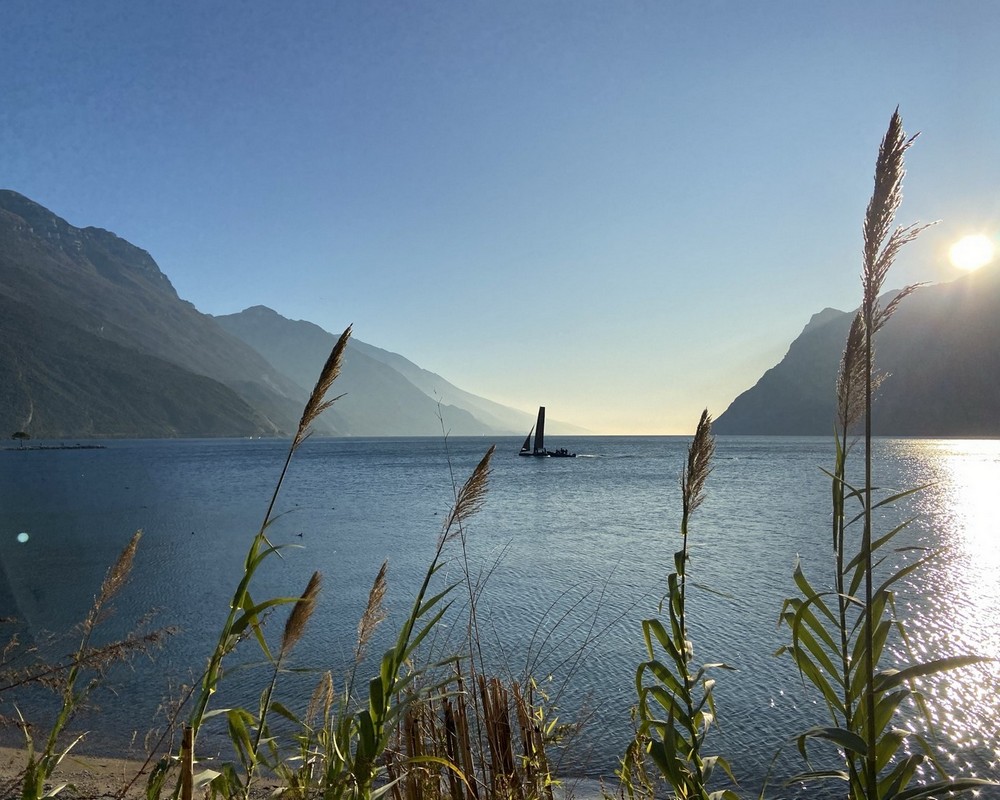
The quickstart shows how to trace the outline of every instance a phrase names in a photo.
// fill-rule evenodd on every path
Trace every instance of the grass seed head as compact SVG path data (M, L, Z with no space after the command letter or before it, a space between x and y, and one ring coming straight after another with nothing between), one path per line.
M306 625L314 610L316 601L322 584L322 576L318 571L313 573L303 594L295 604L285 624L281 645L282 656L290 651L303 635Z
M376 628L386 617L383 603L387 585L386 577L388 562L384 561L371 588L366 609L359 622L358 628L356 652L356 662L360 662Z
M332 675L331 671L325 671L313 691L306 711L305 722L311 725L316 718L317 714L322 710L324 720L328 717L330 708L333 702L334 690Z
M702 414L693 440L689 448L687 462L682 474L682 500L685 514L693 513L704 500L704 486L711 469L711 461L714 451L714 438L711 434L712 419L706 408Z
M483 506L488 488L489 477L491 470L491 462L496 446L492 444L459 492L455 503L443 526L440 544L444 544L456 535L461 529L461 524L477 513Z
M339 375L346 347L352 332L352 326L348 326L338 340L331 352L322 370L315 386L304 408L293 443L293 449L298 447L309 435L311 424L339 398L325 398L333 382Z
M874 189L866 213L863 228L863 298L862 313L870 336L877 332L891 315L900 301L914 290L915 286L906 286L883 310L878 303L885 279L900 249L929 225L900 226L890 232L902 198L902 183L905 175L904 156L919 134L906 138L898 108L894 112L879 151L874 178Z

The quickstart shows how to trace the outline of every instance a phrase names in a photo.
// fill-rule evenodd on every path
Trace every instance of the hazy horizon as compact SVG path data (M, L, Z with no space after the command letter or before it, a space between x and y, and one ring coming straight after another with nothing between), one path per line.
M827 307L851 311L859 302L861 227L879 141L897 104L909 133L923 132L909 154L900 223L942 220L903 251L887 285L953 280L947 248L965 234L1000 235L999 107L992 100L1000 73L994 47L1000 6L984 3L729 4L528 2L481 5L447 2L208 6L186 1L159 7L118 1L74 5L17 1L8 4L0 36L0 62L10 83L0 113L5 186L41 203L74 225L105 227L151 253L180 295L207 314L228 314L259 304L336 333L353 322L357 338L405 357L468 391L531 413L544 404L550 416L601 435L687 433L705 406L716 416L780 359L813 314Z

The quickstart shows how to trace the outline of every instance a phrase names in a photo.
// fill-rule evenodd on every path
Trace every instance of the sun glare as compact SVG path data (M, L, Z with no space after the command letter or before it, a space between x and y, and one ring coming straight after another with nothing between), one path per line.
M968 271L973 271L989 263L994 257L995 249L990 237L980 234L963 237L950 248L949 255L951 262L955 267Z

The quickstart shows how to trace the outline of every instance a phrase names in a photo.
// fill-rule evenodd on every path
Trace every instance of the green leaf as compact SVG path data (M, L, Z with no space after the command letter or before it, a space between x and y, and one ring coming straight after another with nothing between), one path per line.
M672 692L677 695L682 695L684 691L681 683L665 665L658 661L644 662L641 666L646 671L652 673L655 679L665 686Z
M895 729L887 732L879 738L876 744L876 770L880 771L888 765L906 738L906 731Z
M917 767L922 763L923 757L919 754L913 754L897 763L891 772L884 778L879 781L879 797L892 798L908 785L916 771Z
M910 696L911 692L907 689L901 689L895 692L883 693L876 687L876 694L877 698L875 718L875 724L876 730L879 734L889 725L903 699Z
M800 752L804 753L803 744L806 739L821 739L826 740L847 751L864 758L868 750L866 743L860 736L848 730L837 727L815 727L798 736L797 740L800 744Z
M443 607L430 619L416 636L412 640L403 654L403 661L407 660L419 645L427 636L449 609L451 604L449 603Z
M974 778L956 778L949 780L944 780L900 792L892 800L920 800L924 798L931 798L936 795L951 794L983 788L1000 786L998 782Z
M297 725L302 726L303 724L299 717L290 710L283 704L278 701L272 701L270 708L276 713L294 723Z
M876 677L876 690L882 692L887 691L896 687L902 683L912 679L989 661L993 661L994 659L978 656L955 656L914 665L901 670L890 669L880 672Z
M806 578L799 562L796 566L793 576L795 582L801 591L806 602L817 607L834 625L838 624L835 617L822 601L823 594L815 591Z
M789 786L801 782L807 782L823 780L840 780L849 783L850 777L847 772L840 770L816 770L797 774L788 779L784 785Z
M878 587L877 592L882 592L886 591L893 585L903 578L921 567L936 557L937 553L932 553L922 558L917 560L903 567L887 579Z

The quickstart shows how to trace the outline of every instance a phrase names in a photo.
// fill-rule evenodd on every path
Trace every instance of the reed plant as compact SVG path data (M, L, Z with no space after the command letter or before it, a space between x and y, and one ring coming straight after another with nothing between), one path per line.
M525 685L479 674L473 687L468 687L462 674L458 674L438 695L410 707L397 731L395 747L388 752L387 768L391 783L393 800L553 800L554 787L558 785L547 756L547 749L558 736L558 721L547 716L544 700L533 681ZM484 748L473 730L473 722L481 724L486 742Z
M444 618L456 583L436 586L449 544L464 535L464 523L481 509L485 499L494 448L489 449L460 489L438 536L436 548L410 609L392 646L382 655L376 675L368 682L366 699L355 698L355 678L374 630L385 617L382 605L386 587L386 564L380 569L359 624L354 663L341 693L334 690L332 673L324 673L304 714L298 715L277 699L275 691L287 655L301 637L319 591L320 575L315 573L304 593L298 598L277 597L255 602L250 591L253 577L264 561L281 550L266 537L275 504L293 454L308 436L311 423L337 398L326 398L338 374L350 328L338 340L307 403L258 533L253 538L219 638L202 678L177 760L181 765L172 796L187 799L202 785L215 798L249 797L255 780L262 769L279 779L277 794L291 798L377 798L395 785L386 775L388 754L399 734L432 696L447 697L452 674L419 666L414 653ZM243 638L254 637L272 670L255 712L241 707L209 709L209 702L223 679L222 663ZM196 736L206 719L223 715L237 759L210 770L194 756ZM287 603L294 603L276 652L270 648L261 623L263 613ZM153 771L147 784L147 798L159 798L170 761L164 761ZM460 771L450 760L413 754L395 765L434 762L460 776ZM275 712L293 727L286 744L267 720Z
M251 592L258 570L282 549L268 538L276 503L293 456L309 436L313 421L338 398L330 396L351 332L350 326L338 339L307 402L259 529L251 540L229 609L201 678L190 692L191 705L180 750L150 771L146 799L158 800L174 774L173 798L190 800L198 789L214 798L247 800L265 775L274 781L273 795L293 800L552 800L556 781L548 752L561 729L529 673L518 680L489 675L482 649L476 607L483 587L470 568L465 525L485 503L494 450L491 446L456 494L406 618L362 691L356 684L375 630L384 621L387 563L378 571L358 626L353 662L339 690L330 671L322 672L307 707L299 713L280 699L279 682L316 606L323 578L315 572L301 595L256 600ZM825 704L829 720L794 737L806 767L792 781L842 781L848 800L906 800L946 796L995 784L978 778L948 776L925 739L894 725L908 703L924 710L918 679L985 661L975 654L889 664L889 643L906 635L895 613L894 592L899 583L935 554L895 545L907 522L877 534L873 512L902 501L920 488L880 495L873 478L872 398L883 378L875 366L875 338L914 286L906 287L883 305L881 290L898 251L919 234L923 226L892 227L901 200L904 155L916 137L906 138L898 112L893 114L876 163L874 192L865 214L861 308L853 321L840 364L831 487L833 572L830 588L817 588L798 564L793 577L797 593L785 601L779 614L791 640L777 652L788 656ZM641 622L645 654L634 675L636 732L618 771L623 792L631 799L661 797L664 785L675 800L738 800L728 759L708 753L707 740L716 718L714 675L730 667L723 663L697 664L689 624L691 520L703 503L714 452L711 416L702 413L681 474L681 541L657 616ZM104 665L158 642L162 634L137 635L95 648L92 635L129 573L138 541L138 533L109 572L82 627L79 645L65 663L9 669L10 644L0 656L0 693L28 684L56 686L61 706L39 752L29 725L21 719L28 757L18 784L22 800L54 795L64 788L48 786L54 771L80 738L64 743L67 724L96 685ZM253 638L270 669L255 709L211 707L225 675L224 664L240 642ZM460 584L469 598L465 648L435 660L417 654L442 626ZM224 719L235 757L213 769L197 754L197 734L212 717ZM267 613L291 604L278 644L270 645L262 623ZM832 748L840 762L836 768L813 767L814 744ZM450 549L458 549L463 578L451 583L442 577ZM863 483L852 484L854 440L863 446ZM919 784L919 771L926 762L937 774L929 783Z
M85 737L86 733L72 735L67 744L65 737L69 723L86 704L110 667L157 647L173 630L168 628L146 631L144 623L134 632L108 643L94 644L99 626L113 613L112 602L128 581L141 534L138 530L106 573L99 591L79 628L79 640L73 652L64 660L53 663L43 658L33 648L23 653L15 636L4 649L0 670L0 694L30 687L40 687L55 691L59 698L58 708L45 736L41 750L37 749L33 727L16 706L17 724L24 736L26 760L18 779L20 800L32 800L54 796L71 787L66 784L51 785L51 779L58 766ZM19 655L35 659L26 665L18 664Z
M735 783L729 764L722 756L706 754L705 742L716 715L713 693L715 680L711 675L715 670L731 668L723 663L694 664L694 648L687 626L687 604L690 519L703 502L705 484L711 470L714 442L711 432L711 418L706 409L700 418L681 478L682 513L680 531L682 548L674 553L674 571L668 576L668 591L659 609L661 614L666 606L667 624L657 617L641 622L647 658L637 667L635 682L638 703L636 709L637 735L625 754L619 774L625 791L632 799L638 794L657 796L655 775L664 780L677 800L734 800L738 796L730 789L710 790L710 784L717 767ZM648 766L647 759L652 762L655 773Z
M273 663L277 661L268 644L261 626L261 616L270 609L299 602L299 597L273 597L256 603L250 591L254 576L267 560L280 552L283 546L273 544L267 536L275 506L293 456L310 435L312 424L338 397L328 397L331 386L339 374L351 330L349 326L335 344L306 403L259 529L252 539L244 560L244 569L231 600L228 614L221 628L216 645L209 658L198 687L186 727L191 752L179 754L178 760L183 764L195 763L194 752L198 734L208 714L210 701L216 692L223 674L223 662L247 634L254 638L267 661ZM207 782L221 777L210 770L202 771L195 781L187 769L181 769L172 795L177 798L190 793L189 784ZM155 795L159 793L168 762L164 761L151 775L147 793ZM231 734L238 739L242 734L241 724L236 722L239 712L228 713L230 724L237 727ZM266 724L266 717L257 720L258 730ZM245 754L247 749L241 743L236 749ZM242 727L248 722L243 716Z
M402 758L392 750L399 733L421 714L432 695L441 696L450 679L437 679L434 672L418 666L414 653L440 622L450 606L449 596L457 584L447 584L434 590L435 578L443 566L446 547L454 539L459 525L480 510L486 494L494 449L490 448L462 487L438 537L436 550L394 643L381 657L377 674L369 681L367 698L357 702L353 691L354 677L375 628L385 617L382 605L386 583L385 563L373 583L367 606L359 624L354 665L341 693L335 691L331 672L323 673L304 715L298 716L281 704L273 704L277 711L295 726L293 751L285 751L274 736L263 736L269 752L262 761L281 782L277 794L295 800L309 798L371 800L393 790L400 778L399 769L403 764L408 780L415 765L433 763L459 774L458 768L445 758L431 755L418 748ZM233 785L245 787L231 764L212 788L221 797L231 796ZM241 730L238 735L244 752L248 752L249 736ZM243 766L249 778L251 761L244 759Z
M873 512L902 500L920 488L900 491L878 499L873 470L872 400L882 377L875 368L875 338L904 298L917 288L909 285L882 305L883 284L898 252L924 228L918 225L892 227L902 196L904 156L916 137L906 137L898 110L893 114L876 162L874 191L865 215L862 280L862 305L851 326L837 381L838 403L834 467L827 473L832 485L833 590L818 590L798 565L793 576L799 594L784 602L780 620L789 627L791 642L777 652L790 655L801 674L821 695L829 715L829 724L814 727L795 737L798 749L808 768L792 781L843 781L848 800L909 800L953 794L990 785L988 781L947 775L924 738L893 725L905 701L924 708L915 680L983 661L977 656L961 655L887 666L887 645L894 632L906 642L903 624L894 614L894 586L934 556L926 553L900 565L899 554L916 548L892 549L894 539L909 526L907 521L878 536L874 531ZM848 478L850 438L858 422L863 424L864 483L855 487ZM820 741L833 746L841 761L840 768L816 768L810 760L809 745ZM936 771L936 779L922 785L915 782L919 767L926 762Z

